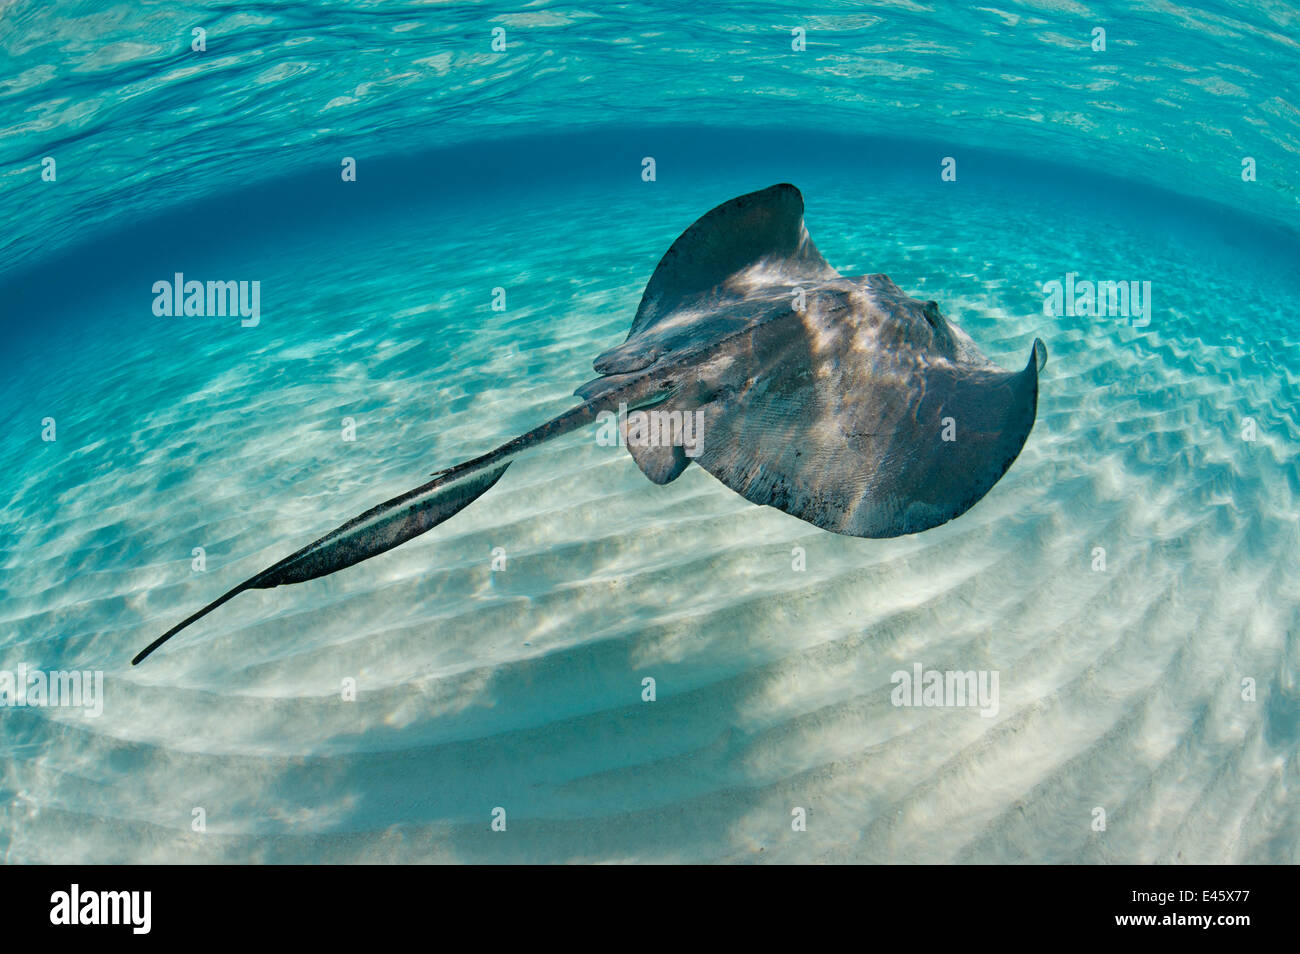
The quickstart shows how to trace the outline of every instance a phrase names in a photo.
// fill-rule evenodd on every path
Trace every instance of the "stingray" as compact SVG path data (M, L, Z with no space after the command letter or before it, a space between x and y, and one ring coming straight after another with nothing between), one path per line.
M431 475L434 479L361 514L228 591L163 634L132 659L137 665L172 636L247 589L264 589L316 579L386 552L446 521L493 487L519 453L616 413L618 432L641 471L656 484L668 484L693 462L749 501L778 509L826 530L855 537L884 538L921 532L958 517L986 495L1016 459L1035 421L1039 374L1047 351L1036 338L1024 370L1008 373L985 358L967 334L944 318L935 302L912 299L882 273L846 279L824 260L805 229L803 198L794 185L780 184L726 201L700 218L673 243L650 277L626 340L595 358L596 379L576 390L581 404L485 454Z

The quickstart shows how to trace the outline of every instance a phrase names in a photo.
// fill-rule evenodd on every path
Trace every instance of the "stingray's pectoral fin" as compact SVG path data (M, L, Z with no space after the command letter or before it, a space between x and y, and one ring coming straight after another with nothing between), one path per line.
M132 665L137 665L174 635L245 590L269 588L318 578L350 566L391 549L433 528L466 507L494 485L510 464L508 460L498 465L472 469L463 465L417 488L371 509L235 587L169 630L133 657Z
M1048 358L1047 348L1040 338L1035 338L1033 344L1033 353L1032 358L1036 368L1036 372L1040 372L1045 368Z
M1023 371L1011 373L989 365L969 366L947 361L934 361L919 371L903 373L891 361L873 362L870 355L852 351L821 358L797 335L785 333L765 342L756 334L753 360L742 369L754 381L777 380L765 387L743 384L703 403L702 444L695 463L753 503L771 506L828 530L852 536L881 538L921 532L951 520L978 502L1008 470L1026 442L1036 417L1039 369L1046 363L1046 348L1036 340ZM815 373L777 378L777 370L808 365Z

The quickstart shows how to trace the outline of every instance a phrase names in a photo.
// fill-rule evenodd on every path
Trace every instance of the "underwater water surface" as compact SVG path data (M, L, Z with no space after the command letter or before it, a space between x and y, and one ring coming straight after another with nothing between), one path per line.
M691 21L675 6L283 5L238 15L183 5L12 4L0 9L3 49L0 294L11 370L1 381L0 668L104 670L103 715L53 708L0 708L0 848L6 861L459 861L1290 862L1300 859L1300 415L1300 237L1295 230L1297 10L1287 5L1126 6L1044 1L950 15L921 3L776 9L757 2ZM932 299L1001 367L1022 368L1036 336L1048 345L1034 432L1008 474L968 513L930 532L883 541L840 537L741 498L697 467L658 487L589 427L522 458L483 499L428 535L324 580L241 595L133 669L131 655L204 602L355 514L570 408L596 354L624 339L646 281L673 238L716 203L783 180L800 186L812 239L843 275L884 272L915 298ZM153 284L175 275L260 282L260 318L155 316ZM998 672L997 711L895 706L893 674L913 668ZM1050 314L1043 288L1067 277L1151 283L1146 317ZM205 59L189 50L191 26L209 26ZM1089 48L1093 25L1107 27L1108 51ZM340 157L357 158L357 181L341 181ZM58 158L58 180L41 182L43 156ZM804 25L809 48L792 52L790 28ZM490 830L494 808L506 808L508 832ZM1241 179L1243 155L1257 160L1258 180Z

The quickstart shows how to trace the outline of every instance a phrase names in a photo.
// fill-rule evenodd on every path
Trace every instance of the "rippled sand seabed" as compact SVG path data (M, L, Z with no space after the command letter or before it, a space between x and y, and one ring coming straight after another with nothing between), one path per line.
M802 177L810 232L844 274L885 271L916 297L933 298L1003 367L1022 367L1036 335L1050 348L1035 431L1009 474L963 518L918 536L883 541L842 538L740 498L696 467L665 488L649 484L626 453L581 431L515 464L491 493L435 532L326 580L240 596L133 669L130 655L195 607L361 510L566 408L596 353L624 337L645 279L672 237L724 194L716 181L665 189L656 205L635 190L576 189L529 203L416 211L385 224L250 250L225 273L263 281L262 326L248 330L227 319L154 319L145 293L102 304L93 335L73 336L4 393L7 406L59 420L59 441L3 444L3 657L6 665L106 669L107 701L100 719L65 710L8 710L0 718L0 848L6 861L516 861L1297 862L1297 737L1300 732L1299 336L1292 312L1300 278L1264 253L1109 206L1023 195L1011 218L995 190L917 214L918 204L811 168ZM1155 282L1152 324L1043 315L1038 286L1071 270ZM924 667L1000 672L1000 711L893 707L891 673ZM490 310L492 287L508 288L508 311ZM791 808L807 808L807 832L791 831ZM488 830L496 806L507 809L507 833ZM190 570L194 546L206 548L207 571ZM207 833L190 831L195 806L206 810ZM657 702L640 700L645 676L657 680ZM343 679L357 679L357 701L340 700ZM355 442L340 439L343 417L357 421ZM1257 701L1242 701L1242 678L1256 680ZM1242 440L1243 418L1257 421L1258 440ZM1107 831L1092 830L1094 807L1106 809ZM489 568L495 547L508 557L504 573Z

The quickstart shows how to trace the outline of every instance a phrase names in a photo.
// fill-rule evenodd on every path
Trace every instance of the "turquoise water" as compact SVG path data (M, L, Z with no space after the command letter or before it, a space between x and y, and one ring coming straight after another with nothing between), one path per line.
M104 714L49 708L0 709L0 841L6 861L788 861L1293 862L1300 860L1297 743L1300 733L1300 418L1300 237L1295 230L1297 9L1283 5L1119 6L1007 3L957 16L920 4L782 9L754 3L703 16L693 8L358 4L216 13L198 6L10 5L1 10L0 289L11 370L1 383L1 668L103 669ZM625 453L579 431L517 463L487 497L429 535L323 581L242 595L134 669L131 654L200 604L359 511L568 408L595 355L624 337L648 275L674 237L717 202L783 180L802 188L809 232L841 273L885 272L914 297L934 300L1001 366L1021 367L1035 336L1049 345L1036 426L1019 460L983 501L951 524L893 541L843 538L743 500L696 467L664 488L648 483ZM261 282L261 319L156 317L151 285L175 274ZM891 675L914 666L1000 673L999 712L892 706ZM1043 285L1066 276L1151 282L1151 321L1045 314ZM188 52L193 25L208 26L208 53ZM340 157L357 157L357 182L340 181ZM957 182L939 181L942 157L957 158ZM1088 48L1092 26L1107 28L1107 52ZM491 53L492 27L505 26L507 52ZM790 50L790 28L803 25L809 49ZM57 158L57 181L40 181L43 156ZM1241 180L1241 157L1256 159L1258 181Z

